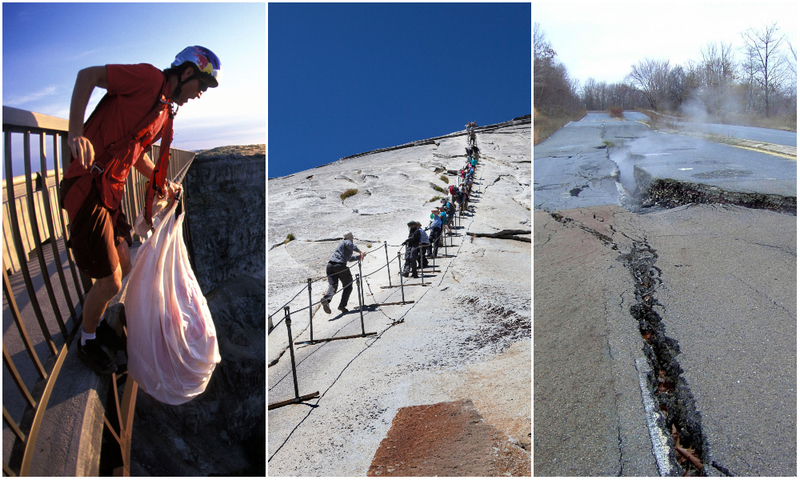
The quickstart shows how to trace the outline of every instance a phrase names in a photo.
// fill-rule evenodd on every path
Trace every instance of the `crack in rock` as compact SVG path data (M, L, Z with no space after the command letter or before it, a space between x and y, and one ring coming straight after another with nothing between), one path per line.
M492 238L513 240L531 243L531 239L527 237L522 237L518 235L531 235L531 230L504 229L499 232L494 233L490 233L466 232L466 236Z

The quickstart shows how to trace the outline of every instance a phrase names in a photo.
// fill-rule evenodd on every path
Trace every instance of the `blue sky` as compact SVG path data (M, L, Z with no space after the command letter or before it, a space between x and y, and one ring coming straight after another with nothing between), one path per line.
M268 177L279 177L335 161L345 156L463 130L470 120L482 125L502 122L531 113L531 7L529 3L407 4L318 4L270 3L268 9Z
M115 63L149 63L160 69L167 68L180 50L191 45L203 45L220 56L222 67L220 86L207 92L202 99L190 101L182 107L175 121L173 147L190 151L228 145L266 143L266 4L259 3L3 3L3 105L68 119L70 97L78 71L85 67ZM106 90L96 89L86 113L87 117Z

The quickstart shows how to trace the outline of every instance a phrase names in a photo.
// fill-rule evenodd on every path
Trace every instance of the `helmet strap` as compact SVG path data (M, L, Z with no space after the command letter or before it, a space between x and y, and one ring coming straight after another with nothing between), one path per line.
M187 83L198 76L197 69L191 65L188 65L182 70L180 74L177 75L178 83L172 94L172 99L178 98L182 90L183 85ZM196 71L192 75L185 80L181 81L180 79L183 74L187 68L192 68Z

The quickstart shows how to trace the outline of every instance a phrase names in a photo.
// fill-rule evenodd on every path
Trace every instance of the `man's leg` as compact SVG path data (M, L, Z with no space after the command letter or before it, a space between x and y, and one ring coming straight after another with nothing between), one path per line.
M345 309L349 299L349 297L353 289L353 279L349 269L345 265L339 273L339 278L342 282L343 286L343 290L341 300L339 306L339 310Z
M120 292L122 285L122 280L130 273L131 265L129 248L126 242L122 241L116 248L119 262L116 269L112 275L104 278L96 279L85 299L84 303L82 329L88 334L94 333L106 309L109 302Z
M119 265L116 271L110 276L96 280L93 284L84 302L82 327L84 332L88 334L94 334L109 302L118 294L121 288L122 270Z
M338 287L338 283L337 266L328 263L326 267L326 272L329 286L327 292L323 297L321 301L323 308L326 313L331 313L329 304L333 296L336 292Z

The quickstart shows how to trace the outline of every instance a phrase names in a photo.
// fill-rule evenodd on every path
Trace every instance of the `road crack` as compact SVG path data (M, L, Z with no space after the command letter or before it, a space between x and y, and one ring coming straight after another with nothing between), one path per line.
M748 192L733 192L709 185L678 181L670 179L656 179L651 181L648 174L638 167L634 167L637 184L643 183L647 185L641 199L641 206L645 208L657 206L669 209L689 204L731 204L754 209L764 209L786 214L797 215L796 197Z
M684 456L676 452L675 443L671 439L674 426L679 444L706 464L707 445L703 434L701 418L688 384L683 377L683 371L677 359L680 349L678 342L674 339L667 336L665 326L657 309L662 306L654 295L661 284L661 270L656 265L658 257L656 251L649 246L646 239L634 242L629 253L619 256L634 278L635 295L635 304L629 308L631 316L638 321L640 333L644 341L643 350L651 369L647 376L650 392L655 399L664 422L658 424L665 429L663 433L670 439L668 442L672 450L669 463L685 474L704 474Z

